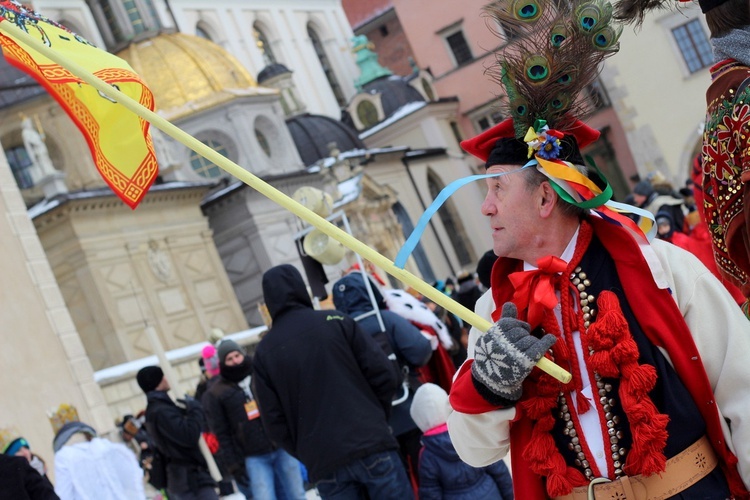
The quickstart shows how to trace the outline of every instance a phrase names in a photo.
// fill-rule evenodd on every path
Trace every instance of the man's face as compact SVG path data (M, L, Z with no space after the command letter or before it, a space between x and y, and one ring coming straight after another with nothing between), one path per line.
M505 175L485 179L489 189L481 207L482 214L489 217L492 233L494 253L498 256L526 260L525 257L533 247L535 230L540 220L538 213L535 193L539 188L529 192L525 179L525 173L515 171L522 167L514 165L496 165L487 169L487 174L506 172L513 172Z
M244 360L244 355L238 351L233 351L226 355L225 360L225 364L228 366L234 366L242 364Z
M15 456L20 456L25 458L29 461L31 461L32 457L31 453L29 448L22 446L15 454Z
M160 391L168 391L172 388L171 387L166 377L163 377L161 381L155 390Z

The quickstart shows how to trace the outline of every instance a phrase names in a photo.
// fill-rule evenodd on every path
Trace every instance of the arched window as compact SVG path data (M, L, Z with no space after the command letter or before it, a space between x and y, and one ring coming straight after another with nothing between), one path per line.
M33 180L29 170L32 165L32 161L23 146L18 146L4 150L6 155L6 156L19 189L26 189L33 186Z
M197 153L193 152L190 158L190 164L195 173L205 178L215 178L219 177L223 174L223 170L215 164L204 157ZM202 142L223 156L228 157L227 150L223 144L213 139L209 139Z
M266 66L276 64L277 60L273 52L267 36L264 31L256 21L253 27L253 31L256 41L256 45L261 52Z
M467 266L473 264L472 248L462 223L455 208L453 201L449 199L442 206L438 211L438 215L443 225L461 266ZM428 171L428 185L432 199L436 198L444 186L440 180L436 177L432 171Z
M342 107L346 105L346 100L331 65L320 38L311 25L308 24L307 31L314 49L322 67L326 77L333 92L338 104Z

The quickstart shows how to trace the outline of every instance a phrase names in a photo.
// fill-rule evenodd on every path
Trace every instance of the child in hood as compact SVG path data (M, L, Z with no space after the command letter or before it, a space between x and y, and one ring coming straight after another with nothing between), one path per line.
M512 480L507 467L502 460L483 468L475 468L463 462L459 457L450 439L446 422L450 410L448 394L440 387L430 382L419 387L412 402L411 415L414 421L424 433L422 438L423 446L419 462L419 500L441 499L446 500L465 500L488 499L513 500Z

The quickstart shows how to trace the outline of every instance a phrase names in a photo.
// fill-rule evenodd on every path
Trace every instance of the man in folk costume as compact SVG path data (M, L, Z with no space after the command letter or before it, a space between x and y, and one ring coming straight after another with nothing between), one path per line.
M486 162L488 191L481 212L490 219L494 250L499 257L492 269L491 288L477 303L476 312L496 322L486 333L471 329L468 358L457 374L450 395L449 433L462 460L478 468L502 459L510 450L515 493L518 498L612 499L701 498L749 498L750 470L750 325L726 290L693 255L663 241L649 242L639 227L621 213L626 209L645 216L635 208L609 201L611 190L589 180L579 152L600 135L577 119L585 110L578 106L577 93L594 79L601 59L616 51L620 30L610 25L611 7L602 1L569 3L501 0L488 12L518 34L498 58L497 75L508 97L510 119L461 144L465 150ZM570 383L561 383L533 366L544 355L573 374Z

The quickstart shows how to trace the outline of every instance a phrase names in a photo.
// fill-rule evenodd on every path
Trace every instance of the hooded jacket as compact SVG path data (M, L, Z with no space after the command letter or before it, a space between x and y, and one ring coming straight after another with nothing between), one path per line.
M443 432L423 435L422 442L424 446L420 459L419 470L420 483L419 490L419 500L464 500L487 499L512 500L514 496L511 476L503 460L482 468L475 468L463 462L459 457L450 439L447 428Z
M396 384L390 361L371 337L363 332L351 318L337 310L314 311L301 274L292 265L281 265L268 270L263 277L264 298L273 322L271 329L258 345L254 358L253 391L259 404L261 418L271 440L297 458L307 467L311 481L315 482L330 475L339 468L357 459L375 453L399 448L387 421Z
M401 367L406 367L409 374L407 378L410 387L409 396L403 403L393 406L389 422L393 430L394 435L398 436L418 428L409 415L414 390L418 384L415 368L425 365L430 359L432 352L430 341L414 326L410 322L398 315L385 309L385 300L373 284L372 289L385 329L387 340ZM374 309L361 273L355 272L345 276L333 285L333 300L337 309L355 318L367 313L372 313ZM371 314L366 317L357 320L358 325L367 333L373 336L382 330L375 314ZM396 394L397 399L403 395L400 387Z

